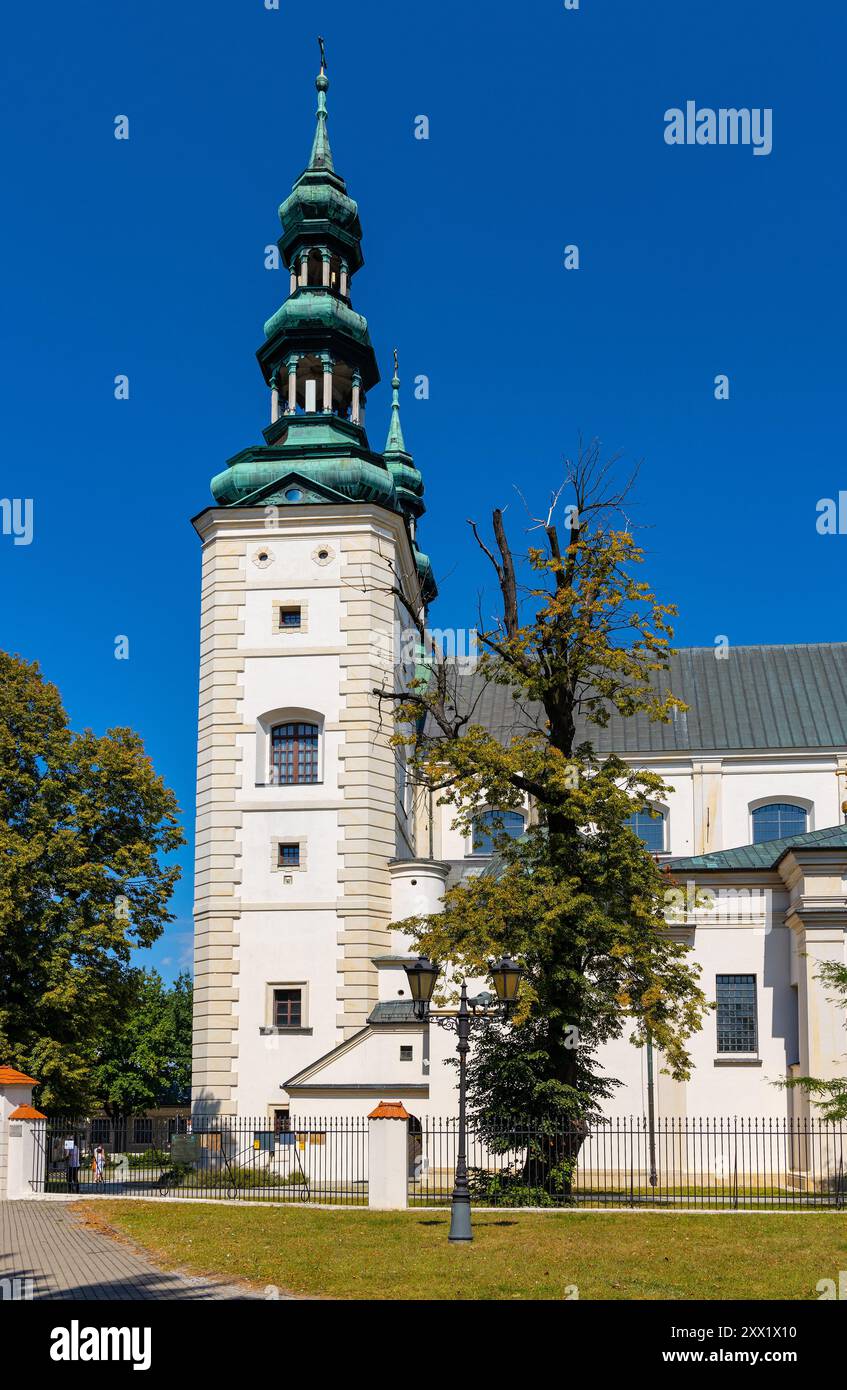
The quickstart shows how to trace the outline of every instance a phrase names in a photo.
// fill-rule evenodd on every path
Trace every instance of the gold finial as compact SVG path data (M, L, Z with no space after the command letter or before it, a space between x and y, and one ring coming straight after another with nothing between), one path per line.
M399 375L398 351L396 347L393 349L394 367L394 372L395 376Z
M327 69L325 46L323 37L318 36L318 41L320 52L320 69L322 75Z

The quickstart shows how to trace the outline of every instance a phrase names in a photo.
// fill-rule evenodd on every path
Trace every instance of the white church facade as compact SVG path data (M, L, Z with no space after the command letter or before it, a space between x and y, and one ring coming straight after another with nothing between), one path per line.
M451 813L413 791L391 740L390 720L375 694L394 658L393 633L405 617L396 589L416 608L436 595L430 562L417 543L424 488L401 431L396 365L387 445L375 453L364 430L367 394L380 380L365 320L352 306L351 283L362 262L359 214L334 166L327 133L325 74L318 79L317 129L310 162L280 210L290 294L268 322L258 356L271 400L264 443L241 451L211 483L215 501L193 521L202 545L201 647L196 838L194 1108L197 1113L264 1117L279 1126L295 1115L366 1115L380 1099L401 1099L413 1115L453 1115L457 1109L451 1033L415 1019L404 969L411 943L390 925L413 912L437 911L445 886L484 869L492 849L484 814L470 839L451 826ZM657 1069L657 1109L663 1116L792 1116L809 1113L806 1096L777 1084L793 1074L842 1075L847 1067L845 1018L818 977L819 961L844 961L847 900L847 643L691 650L677 653L665 681L689 708L668 726L618 718L592 734L597 747L659 774L672 791L659 816L635 827L672 871L680 894L667 928L690 943L715 1010L692 1042L693 1075L674 1084ZM622 1083L609 1113L641 1115L646 1105L645 1053L621 1038L602 1059ZM516 715L507 689L475 689L476 720L495 732L514 728ZM694 903L693 885L712 892L707 906ZM521 834L524 821L517 813L507 820L508 833Z

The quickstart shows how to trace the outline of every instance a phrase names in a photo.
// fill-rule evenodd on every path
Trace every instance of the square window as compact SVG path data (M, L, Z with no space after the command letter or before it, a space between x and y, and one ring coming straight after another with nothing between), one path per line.
M280 607L279 614L279 621L280 629L287 629L285 630L298 629L301 627L301 610L300 606L286 606Z
M296 868L300 866L300 845L298 841L291 843L279 843L277 847L277 852L278 856L277 861L279 867L290 868Z
M400 1045L400 1061L413 1061L413 1045Z
M298 989L275 989L273 993L273 1018L274 1026L279 1029L292 1028L300 1028L302 1024L302 991Z

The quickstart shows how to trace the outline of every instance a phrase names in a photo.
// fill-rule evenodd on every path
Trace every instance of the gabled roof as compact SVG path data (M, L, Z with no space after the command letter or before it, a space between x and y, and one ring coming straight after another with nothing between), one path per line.
M313 1080L314 1076L334 1060L359 1045L371 1030L366 1025L325 1053L321 1055L283 1083L286 1089L302 1085Z
M832 827L751 845L685 858L674 858L669 861L670 870L747 869L767 870L775 867L786 852L792 849L808 849L847 848L847 823Z
M599 753L642 754L704 750L847 748L847 643L824 643L803 645L729 647L721 660L713 647L681 649L670 660L670 671L657 674L652 684L660 696L672 691L689 707L666 724L652 723L643 715L627 718L614 714L606 729L578 720L577 740L589 740ZM485 681L478 673L456 675L456 703L462 713L472 709L472 722L481 724L505 743L514 734L544 725L544 710L532 701L516 700L511 688Z

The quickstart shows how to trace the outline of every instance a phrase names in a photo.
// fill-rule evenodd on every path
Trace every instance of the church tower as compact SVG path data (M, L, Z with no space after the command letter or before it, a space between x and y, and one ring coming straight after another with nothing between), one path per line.
M271 400L264 442L242 449L211 482L214 503L193 521L202 543L201 650L196 824L194 1106L197 1112L267 1116L286 1106L283 1081L363 1028L378 998L376 959L390 951L390 860L414 858L414 818L399 757L390 744L391 718L372 691L395 680L396 630L408 622L395 588L419 611L436 593L429 561L417 546L416 524L424 508L422 478L405 446L401 427L396 354L390 428L384 454L372 450L365 429L366 400L380 378L365 319L352 305L352 283L363 263L359 212L334 164L327 127L327 75L322 51L316 127L310 160L280 208L279 252L289 277L289 295L267 322L257 357Z

